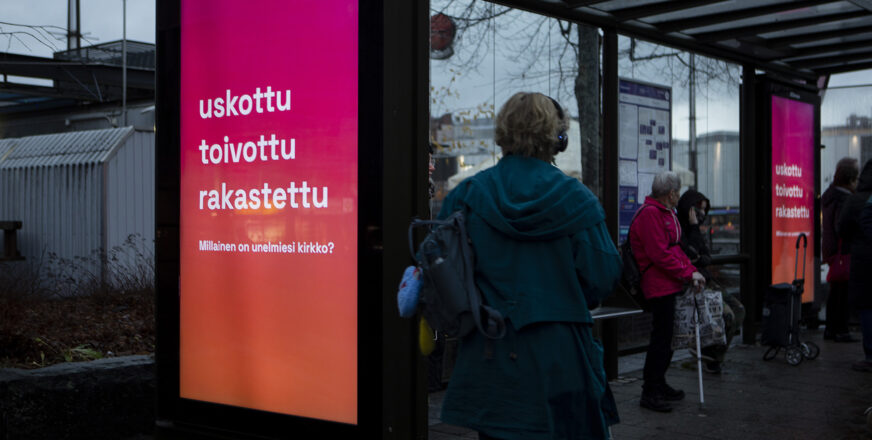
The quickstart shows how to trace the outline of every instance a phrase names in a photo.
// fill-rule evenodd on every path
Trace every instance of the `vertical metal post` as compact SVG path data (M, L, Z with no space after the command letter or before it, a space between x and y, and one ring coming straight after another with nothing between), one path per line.
M67 36L67 50L80 49L80 38L81 34L80 25L80 9L79 0L68 0L68 13Z
M396 312L396 286L404 267L412 262L407 252L397 252L408 247L406 233L410 218L426 216L428 201L429 49L429 2L411 2L407 0L385 0L382 15L383 54L381 61L381 79L379 100L383 112L377 139L372 139L374 167L381 170L382 192L379 231L380 248L372 255L383 263L376 284L381 290L379 326L364 331L380 334L381 352L381 434L378 438L401 440L425 440L428 433L427 385L424 359L418 347L418 319L401 319ZM362 290L361 295L370 294L369 290Z
M126 73L127 62L126 27L126 0L122 0L123 6L123 25L122 48L122 110L123 126L127 126L127 111L126 107L127 91L127 71Z
M605 212L607 228L611 237L617 244L618 236L618 106L618 36L614 29L604 29L602 63L603 80L602 100L603 112L602 137L603 141L603 167L602 171L603 181L603 197L602 204Z
M756 75L754 66L746 64L743 68L740 98L740 246L740 253L750 257L743 262L741 267L740 292L741 300L747 312L743 325L743 344L755 344L757 327L756 322L756 305L757 289L763 284L759 282L760 271L758 267L763 254L758 253L763 249L757 242L758 236L757 208L758 202L758 173L755 147L757 136L756 113Z
M698 177L699 173L698 166L698 154L696 130L696 114L695 89L696 83L695 54L691 52L689 60L689 140L690 168L693 173L693 185L694 189L699 190L698 183Z

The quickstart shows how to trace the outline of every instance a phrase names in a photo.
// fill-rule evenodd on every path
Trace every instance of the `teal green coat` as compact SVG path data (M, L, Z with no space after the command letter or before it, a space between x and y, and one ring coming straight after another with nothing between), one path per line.
M612 292L621 270L621 261L615 246L609 237L604 221L604 212L597 199L583 184L542 160L508 155L495 166L461 182L444 201L438 218L444 218L457 210L468 208L467 223L476 256L476 281L487 301L511 319L517 329L539 322L565 322L592 323L588 305L599 302Z
M439 217L444 218L457 210L467 210L467 226L475 253L475 280L486 302L507 316L508 332L506 338L489 343L476 331L461 341L458 357L443 405L442 421L471 428L501 439L581 439L605 437L607 419L616 420L603 414L603 408L614 410L605 397L606 386L601 347L592 337L590 308L610 294L620 274L621 263L619 255L605 228L603 211L596 197L582 184L542 160L507 155L496 166L463 181L444 201Z

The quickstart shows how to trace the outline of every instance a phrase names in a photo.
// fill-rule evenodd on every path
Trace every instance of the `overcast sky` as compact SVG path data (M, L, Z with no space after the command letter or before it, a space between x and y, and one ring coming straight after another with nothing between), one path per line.
M80 23L82 32L91 42L82 41L82 45L97 44L121 39L123 33L122 0L80 0ZM67 0L0 0L0 22L26 25L67 27ZM42 35L39 40L30 35L21 34L9 35L8 32L25 32L33 35L39 33L27 28L0 23L0 51L39 56L50 57L54 50L51 46L59 50L66 50L66 40L61 35L53 36ZM127 0L127 39L151 43L155 43L155 0ZM64 32L56 28L47 28L48 32Z
M508 85L507 75L522 61L497 58L496 63L460 73L452 87L462 98L448 100L449 108L471 108L486 102L499 106L510 96L510 90L535 88L546 91L550 88L554 95L561 94L560 98L573 114L577 113L570 89L558 94L554 80L548 87L547 80L530 78ZM0 22L25 25L51 26L45 30L62 33L67 24L67 0L0 0ZM122 0L80 0L81 31L90 39L82 45L95 44L122 39ZM66 41L62 35L46 35L32 29L8 24L0 24L0 51L48 57L56 50L66 50ZM872 87L850 91L834 92L825 100L822 115L824 125L841 124L850 113L869 115L872 111ZM127 0L127 39L151 43L155 43L155 0ZM701 118L707 110L710 114L703 126L698 126L698 132L732 129L738 125L738 113L713 104L708 109L697 106ZM872 70L833 76L829 86L840 86L872 83ZM438 87L449 82L456 73L449 72L452 63L443 61L431 61L431 84ZM686 109L683 115L677 92L673 122L676 136L681 137L681 132L686 132ZM552 26L552 32L559 38L559 30ZM433 108L438 113L447 109Z

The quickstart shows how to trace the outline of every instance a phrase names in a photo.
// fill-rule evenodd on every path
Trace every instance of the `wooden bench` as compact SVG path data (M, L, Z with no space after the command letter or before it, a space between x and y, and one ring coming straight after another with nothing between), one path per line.
M600 333L603 345L604 353L604 364L607 380L612 380L618 377L618 335L617 318L640 314L644 311L638 308L628 307L602 306L590 311L595 324L600 324Z
M17 248L17 231L22 228L22 221L0 221L0 227L3 231L3 252L0 256L0 261L7 261L24 260Z

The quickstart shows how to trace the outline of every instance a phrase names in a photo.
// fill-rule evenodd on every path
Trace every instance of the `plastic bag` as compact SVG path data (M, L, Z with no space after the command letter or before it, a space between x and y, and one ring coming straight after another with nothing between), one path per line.
M696 347L695 329L697 316L696 310L699 311L700 348L715 345L726 345L726 335L725 322L723 316L723 300L721 291L708 289L695 293L693 288L689 288L676 298L673 335L672 342L672 350Z

